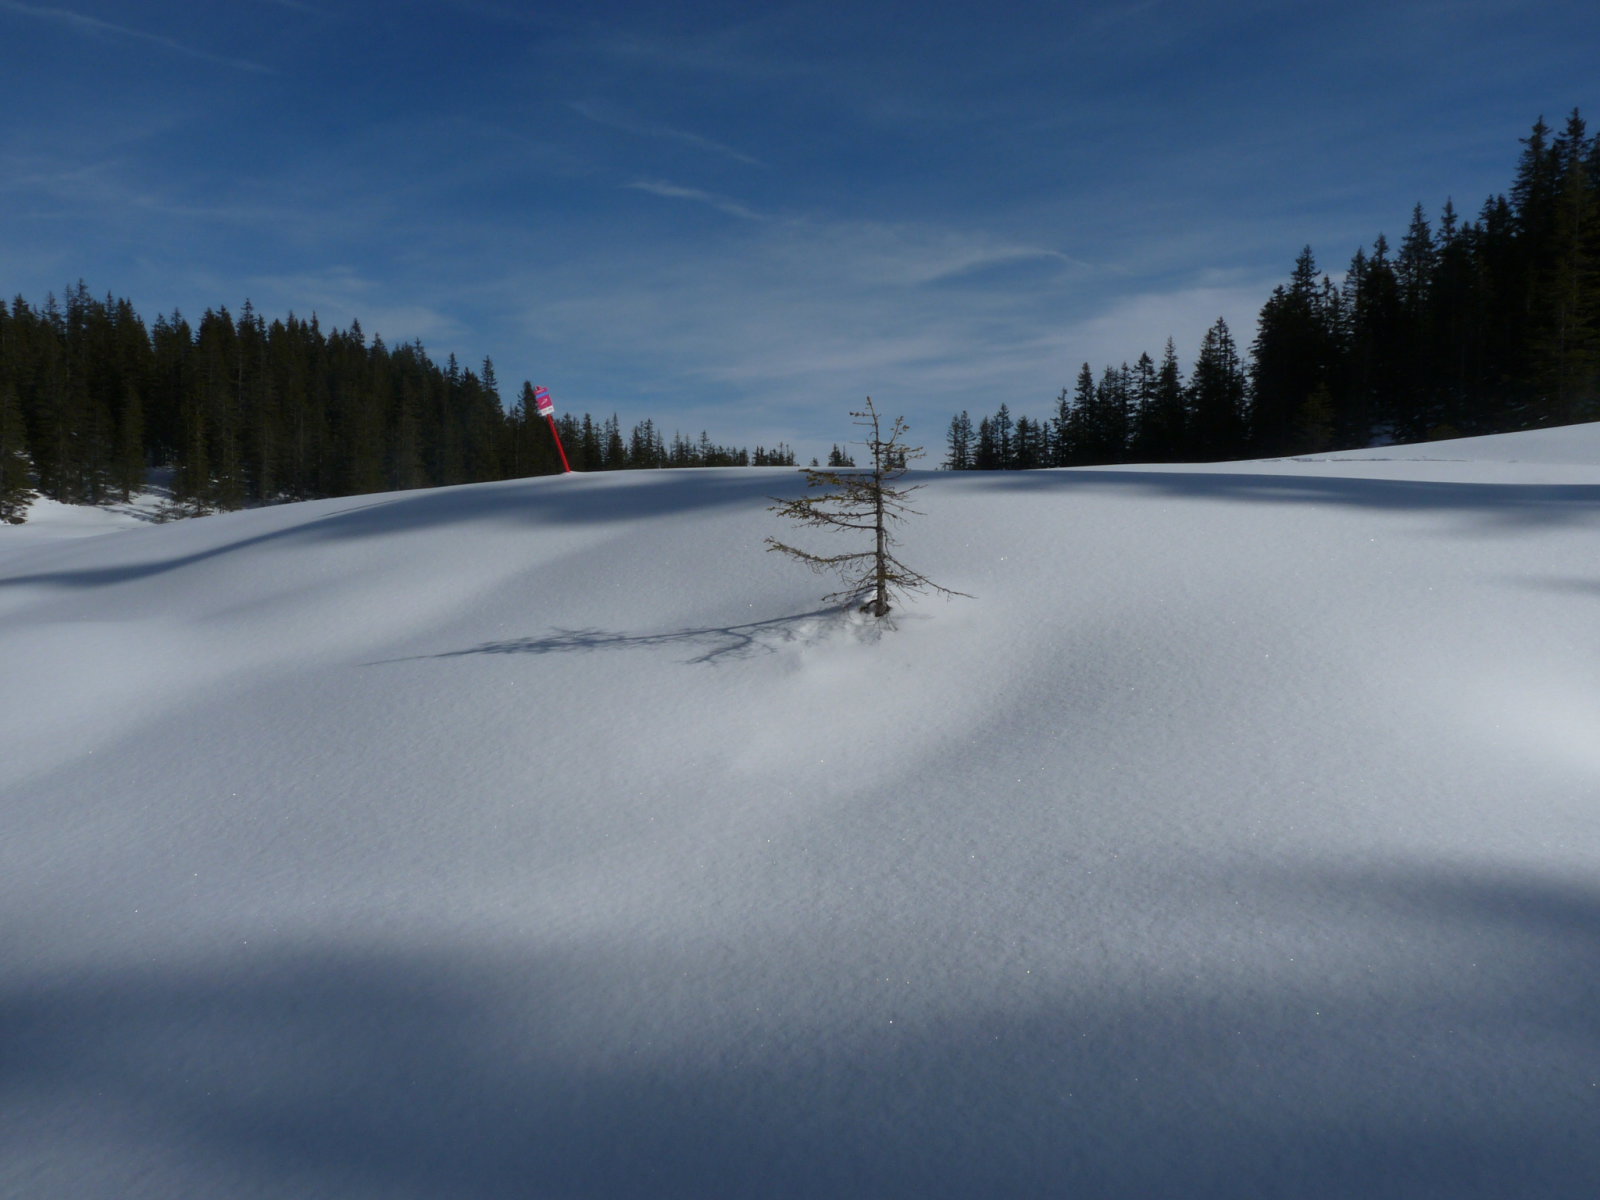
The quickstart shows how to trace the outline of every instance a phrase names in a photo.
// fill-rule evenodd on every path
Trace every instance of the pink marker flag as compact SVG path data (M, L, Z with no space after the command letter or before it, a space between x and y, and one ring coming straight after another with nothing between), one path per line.
M547 419L551 433L560 456L564 471L570 474L571 470L553 414L554 406L548 388L535 386L533 396L537 414Z

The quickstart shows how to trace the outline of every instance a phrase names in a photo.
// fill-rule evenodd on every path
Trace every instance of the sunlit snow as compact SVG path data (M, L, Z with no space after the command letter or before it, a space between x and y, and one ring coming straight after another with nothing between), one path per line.
M819 605L830 584L763 550L770 495L799 492L797 472L766 469L615 473L330 500L163 524L44 508L28 526L0 528L0 798L0 1193L30 1198L979 1197L1592 1198L1600 1182L1600 425L1256 463L923 476L902 557L967 600L918 599L887 632Z

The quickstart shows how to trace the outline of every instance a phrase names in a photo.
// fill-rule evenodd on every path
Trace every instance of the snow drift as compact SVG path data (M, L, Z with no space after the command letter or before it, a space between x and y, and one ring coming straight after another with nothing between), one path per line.
M28 1197L958 1197L975 1196L1592 1197L1600 1161L1600 426L1275 462L923 477L905 560L977 600L922 600L888 633L818 605L819 580L760 547L775 525L766 498L800 489L793 471L719 470L579 476L324 501L71 539L0 529L0 654L7 676L0 791L0 1192Z

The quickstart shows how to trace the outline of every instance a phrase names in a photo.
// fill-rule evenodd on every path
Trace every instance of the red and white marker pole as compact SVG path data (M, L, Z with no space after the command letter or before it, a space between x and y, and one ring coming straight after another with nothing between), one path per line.
M553 415L554 408L548 388L534 387L534 398L537 413L547 419L563 465L564 473L572 473Z

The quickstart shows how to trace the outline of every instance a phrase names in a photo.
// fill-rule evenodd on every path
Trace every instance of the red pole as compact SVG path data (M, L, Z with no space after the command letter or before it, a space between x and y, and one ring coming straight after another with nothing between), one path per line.
M564 468L564 473L572 473L557 427L552 411L547 414L547 419Z

